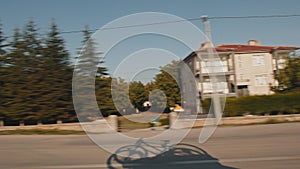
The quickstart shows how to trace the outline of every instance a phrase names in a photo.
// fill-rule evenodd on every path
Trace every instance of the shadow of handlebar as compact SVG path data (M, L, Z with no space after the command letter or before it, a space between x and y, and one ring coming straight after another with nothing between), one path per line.
M164 143L160 145L149 143L140 140L134 145L130 145L124 146L120 148L112 155L107 159L107 165L109 169L123 168L130 169L153 169L151 168L176 169L184 168L193 169L210 168L217 169L236 169L234 168L225 166L220 163L218 159L214 158L202 149L194 145L186 144L181 143L177 145L169 146ZM160 150L163 151L157 155L151 157L147 157L148 153L152 153L156 148L156 152Z

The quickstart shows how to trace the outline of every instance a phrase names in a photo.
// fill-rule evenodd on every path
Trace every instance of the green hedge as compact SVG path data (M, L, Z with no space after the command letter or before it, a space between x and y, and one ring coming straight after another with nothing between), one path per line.
M226 101L224 111L224 116L240 116L246 114L258 115L269 114L293 114L300 113L300 92L294 92L296 93L281 94L258 96L251 96L239 98L227 98ZM204 112L208 112L210 107L211 102L210 98L202 101L202 105Z

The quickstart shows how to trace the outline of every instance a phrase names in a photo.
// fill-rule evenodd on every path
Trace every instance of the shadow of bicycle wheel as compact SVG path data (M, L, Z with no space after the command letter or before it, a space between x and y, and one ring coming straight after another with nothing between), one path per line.
M202 149L196 146L188 144L179 144L174 146L170 149L160 154L153 157L149 157L143 158L149 147L147 145L139 146L141 145L135 146L136 145L126 146L122 147L107 159L107 165L109 169L123 168L130 169L150 169L154 168L171 169L179 169L183 168L194 169L204 168L221 169L235 169L235 168L222 165L217 158L215 158L210 155ZM128 156L124 156L124 152L128 154Z

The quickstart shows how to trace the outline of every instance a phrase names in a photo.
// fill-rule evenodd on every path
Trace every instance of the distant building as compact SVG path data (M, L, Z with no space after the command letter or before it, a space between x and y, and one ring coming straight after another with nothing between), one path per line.
M259 41L255 40L249 40L247 45L237 44L220 45L213 48L214 51L219 55L218 66L213 69L216 76L222 75L226 78L222 81L218 81L218 85L224 86L216 92L223 93L230 97L238 97L250 95L269 95L274 93L270 90L270 86L275 86L280 84L274 79L274 73L278 73L280 69L284 68L285 58L296 56L296 51L300 48L291 46L261 46ZM210 75L213 75L208 71L207 64L208 57L207 55L208 47L206 43L203 43L200 49L193 52L184 59L184 62L190 67L196 78L198 83L197 85L202 99L205 98L210 97L213 91Z

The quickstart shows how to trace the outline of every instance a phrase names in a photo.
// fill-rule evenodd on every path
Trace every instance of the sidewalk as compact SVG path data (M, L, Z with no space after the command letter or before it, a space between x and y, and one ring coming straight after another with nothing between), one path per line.
M287 115L265 116L253 116L231 117L223 117L219 125L241 125L262 124L274 123L289 122L300 122L300 114L293 114L291 115ZM7 130L68 130L83 131L83 130L80 123L64 123L62 124L50 124L44 125L12 126L0 126L0 131ZM161 131L161 132L165 130L166 126L157 126L159 127L155 127L142 129L128 130L124 132L126 133L137 132L141 131L142 132L148 131L146 132L156 132ZM179 119L178 122L179 128L185 128L190 125L190 122L194 121L191 119ZM202 118L204 119L196 119L194 124L193 127L203 127L205 122L206 118Z

